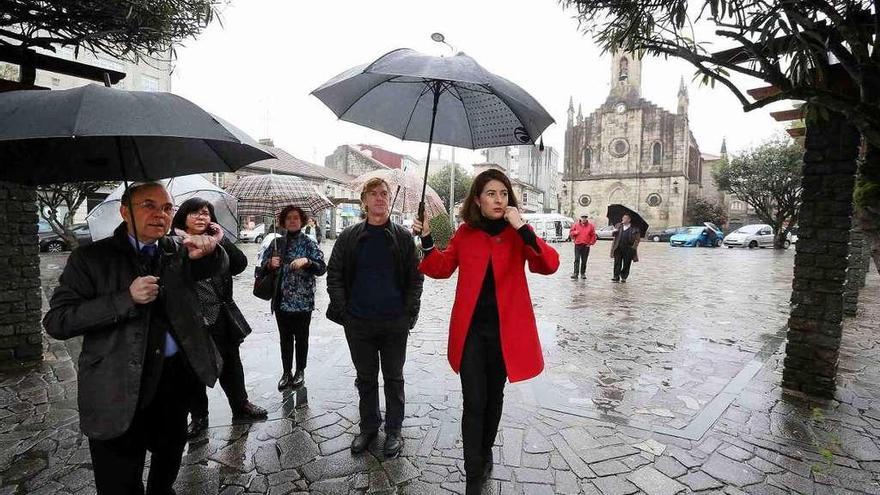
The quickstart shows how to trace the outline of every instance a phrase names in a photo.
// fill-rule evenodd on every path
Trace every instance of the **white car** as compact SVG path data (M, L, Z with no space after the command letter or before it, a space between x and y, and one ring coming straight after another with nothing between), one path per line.
M241 230L239 236L239 240L242 242L250 242L261 243L265 235L265 224L260 224L256 225L254 229Z
M774 233L773 229L770 225L762 224L753 224L744 226L738 229L724 238L723 244L729 248L740 247L745 247L750 249L757 248L773 247L774 243ZM786 241L786 248L790 241Z

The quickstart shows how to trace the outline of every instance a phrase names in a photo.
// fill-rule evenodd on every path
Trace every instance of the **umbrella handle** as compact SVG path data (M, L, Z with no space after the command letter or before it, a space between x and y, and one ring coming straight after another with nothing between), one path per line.
M420 222L424 222L425 216L425 204L424 200L419 203L419 204L417 216Z

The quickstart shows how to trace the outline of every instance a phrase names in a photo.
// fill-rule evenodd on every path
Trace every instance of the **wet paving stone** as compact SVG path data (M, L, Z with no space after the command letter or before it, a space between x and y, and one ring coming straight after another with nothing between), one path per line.
M780 394L779 385L790 296L792 252L672 249L662 244L644 243L646 259L626 286L599 283L608 266L594 256L588 269L598 275L586 285L563 276L529 276L547 366L542 376L506 386L504 415L495 448L495 464L483 493L650 494L691 492L732 495L790 493L880 493L880 354L880 340L871 323L880 320L880 279L874 271L863 294L862 317L847 320L841 352L837 400L822 406L823 422L812 420L816 405ZM461 385L445 360L449 304L456 280L426 281L419 326L411 334L406 365L407 409L403 432L406 441L401 458L386 461L381 455L383 432L365 455L353 456L348 448L359 421L353 369L341 329L322 317L327 300L324 278L318 279L317 309L312 322L307 387L281 394L275 389L279 366L277 328L265 302L251 297L249 276L235 277L236 298L255 330L241 348L250 399L271 411L267 422L234 424L220 386L209 391L211 426L207 434L189 444L177 486L179 494L355 493L464 494L461 436ZM77 340L59 342L45 338L43 363L27 369L0 371L0 494L41 493L90 495L95 492L87 443L77 427L76 380ZM43 260L44 289L49 291L65 258L52 254ZM735 289L743 270L755 274L748 294ZM571 244L558 245L564 265L571 262ZM694 271L717 273L715 280L687 275ZM820 452L826 445L834 455L828 463ZM254 246L246 245L245 251L253 260ZM740 324L742 314L750 315L747 324ZM747 368L758 358L760 367Z

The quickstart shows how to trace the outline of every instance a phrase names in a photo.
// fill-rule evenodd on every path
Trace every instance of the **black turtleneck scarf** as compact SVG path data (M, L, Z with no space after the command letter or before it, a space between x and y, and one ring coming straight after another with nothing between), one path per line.
M493 266L490 257L471 322L471 328L479 334L485 336L498 337L500 325L498 311ZM502 218L497 220L486 220L480 225L480 229L493 237L502 233L509 223ZM526 225L522 225L517 231L527 245L540 252L534 232Z

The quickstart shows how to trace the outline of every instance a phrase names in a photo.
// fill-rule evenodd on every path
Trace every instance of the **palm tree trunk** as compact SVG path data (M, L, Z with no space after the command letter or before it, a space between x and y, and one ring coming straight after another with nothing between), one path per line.
M870 255L874 262L875 268L880 274L880 147L868 143L864 159L859 168L859 176L855 196L855 218L859 223L870 248Z

